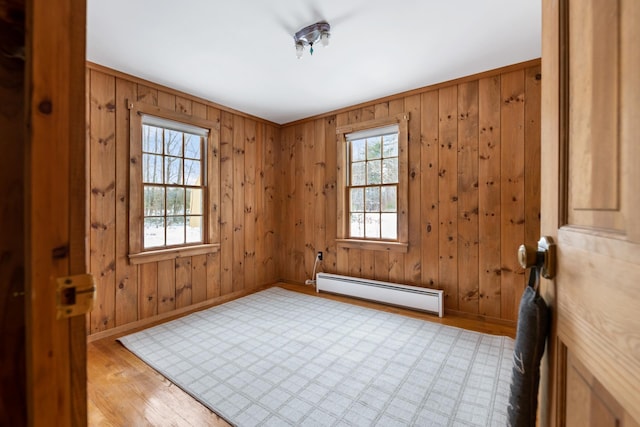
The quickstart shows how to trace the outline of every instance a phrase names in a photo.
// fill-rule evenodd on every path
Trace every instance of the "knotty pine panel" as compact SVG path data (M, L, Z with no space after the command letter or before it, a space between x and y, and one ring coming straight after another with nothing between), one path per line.
M280 210L282 205L277 203L280 188L277 185L277 173L276 166L277 150L280 144L279 137L279 130L272 126L264 125L263 138L258 139L262 142L264 154L261 164L263 169L264 181L264 204L260 207L262 214L262 218L258 223L264 231L264 244L257 256L264 268L264 273L260 278L259 284L265 284L272 283L274 277L278 277L277 262L277 255L279 246L277 236L278 225L277 220L283 214Z
M327 212L325 208L327 199L325 186L326 172L325 156L327 141L327 130L324 123L324 119L314 120L314 131L315 143L313 149L313 155L312 159L314 168L313 185L314 190L313 207L313 240L314 254L312 255L315 265L315 253L319 251L323 251L323 259L327 254L327 250L325 249L327 217ZM335 213L331 216L335 217Z
M256 276L256 225L255 221L256 215L256 162L259 155L257 151L256 141L257 131L257 124L255 121L246 119L244 128L245 138L244 152L256 153L250 156L244 155L244 185L245 189L244 194L244 281L251 283L257 283Z
M90 105L89 144L90 178L89 182L90 230L89 241L90 261L89 270L95 277L98 297L90 316L90 332L98 332L115 327L115 312L116 228L116 144L115 136L116 128L115 77L93 70L90 77Z
M323 244L318 242L318 245L324 245L323 262L318 266L325 272L336 273L337 253L337 249L335 241L337 233L336 215L337 203L337 195L336 184L337 180L336 159L337 152L336 147L336 116L330 116L330 117L318 119L325 130L325 154L323 161L325 173L324 194L324 215L326 220L325 233L325 241ZM316 209L322 209L322 206L317 206ZM320 158L316 158L315 161L320 162Z
M500 87L500 75L481 79L479 83L479 163L478 167L479 181L479 254L479 314L490 317L500 318L501 262L500 238L501 210L501 181L500 154L501 150L500 111L501 106Z
M192 272L191 265L193 257L184 257L175 259L175 299L176 301L175 308L181 308L186 307L192 304ZM206 287L206 282L202 284Z
M221 277L220 281L221 285L221 294L224 295L233 292L233 210L234 202L233 165L234 161L233 148L233 115L223 111L221 115L220 146L220 182L221 194L220 225L220 235L221 245L220 249Z
M446 311L514 322L518 303L524 284L524 276L517 266L515 249L526 240L539 235L539 153L540 142L539 121L540 99L539 63L528 63L503 71L487 72L476 78L466 78L460 83L445 84L378 102L341 110L336 113L282 126L278 177L280 185L279 199L286 214L280 216L278 239L282 244L279 272L282 280L303 284L315 259L315 248L325 248L325 258L319 270L442 289L447 293ZM336 220L336 173L344 173L337 168L335 127L400 113L410 111L408 180L409 184L409 252L405 253L340 248L335 250ZM306 222L313 218L315 231L311 241L307 235ZM324 173L324 194L315 188ZM309 156L304 147L313 147L313 156ZM311 205L306 193L314 197ZM315 141L307 141L310 133ZM324 242L322 229L324 215Z
M315 127L314 122L307 122L304 127L302 135L303 139L302 147L303 149L303 165L312 168L308 171L301 171L304 178L304 189L303 210L304 214L302 218L303 224L304 251L301 259L303 263L305 277L312 279L313 263L315 259L315 224L314 220L315 216L315 170L317 167L314 160L315 156L314 148L315 134Z
M121 107L128 105L126 101L136 99L136 85L132 82L116 78L116 161L115 165L116 179L116 209L115 213L116 239L116 266L115 325L120 326L138 320L138 276L137 267L128 262L129 229L127 220L129 216L128 209L129 180L129 110Z
M421 271L422 275L421 283L428 287L435 287L439 280L438 244L439 246L439 188L438 183L439 161L439 153L438 110L439 96L438 91L431 91L421 94L421 186L419 199L421 203Z
M94 311L89 316L89 334L94 333L187 308L220 298L238 289L249 290L260 285L274 283L279 277L276 264L278 219L280 218L276 180L279 170L276 166L280 141L280 126L229 111L214 104L99 66L89 64L87 89L89 166L89 216L90 270L97 279L98 293ZM133 230L129 228L129 112L126 101L135 101L160 106L165 109L209 120L214 128L207 154L207 175L218 184L210 187L208 194L210 199L220 198L220 205L211 205L209 213L210 228L208 232L221 246L217 253L135 265L128 262L128 240ZM254 245L254 235L259 229L264 239Z
M479 309L478 296L479 298L478 267L479 263L478 248L479 243L478 222L479 203L478 198L478 81L473 81L459 85L458 96L458 139L459 143L458 158L458 281L459 310L470 313L477 313Z
M520 297L524 289L524 272L518 263L516 255L519 246L524 243L525 229L524 157L525 128L524 124L525 100L525 87L524 70L510 72L501 77L501 142L501 254L501 318L516 321Z
M458 225L458 158L457 154L458 148L458 86L450 86L439 91L439 191L439 287L444 290L445 308L457 310L459 305L458 300Z
M418 285L422 283L421 267L421 235L420 231L421 227L421 149L421 122L420 118L421 108L421 99L419 94L404 98L404 111L416 119L409 120L408 149L409 153L408 158L408 187L409 209L413 214L409 215L409 230L416 230L409 233L409 245L408 250L404 257L405 277L404 282L411 285Z

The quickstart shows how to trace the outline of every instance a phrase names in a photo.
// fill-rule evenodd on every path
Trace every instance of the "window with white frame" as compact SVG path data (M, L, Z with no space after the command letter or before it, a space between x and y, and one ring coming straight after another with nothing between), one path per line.
M400 114L392 117L337 127L338 147L337 159L339 171L337 186L338 195L337 212L337 243L339 247L352 247L379 250L406 251L408 246L408 232L407 209L408 201L407 164L408 124L409 114Z
M219 203L219 123L205 119L140 102L126 102L129 109L130 143L128 207L129 215L129 260L133 265L218 252L220 246L218 209Z
M143 205L143 249L161 248L204 243L205 217L203 208L206 191L205 160L207 130L194 126L144 114L142 118L142 169Z
M348 237L389 240L396 240L398 236L397 227L399 162L398 125L392 125L384 127L365 130L346 134L348 167L347 180L348 212L349 218Z

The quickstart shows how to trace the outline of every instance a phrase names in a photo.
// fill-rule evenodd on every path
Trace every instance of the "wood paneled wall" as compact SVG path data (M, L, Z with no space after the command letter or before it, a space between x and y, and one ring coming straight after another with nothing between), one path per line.
M282 127L278 177L280 249L279 276L288 281L300 283L311 277L316 251L324 251L323 271L442 289L446 293L445 310L511 321L516 320L519 301L525 285L525 276L517 261L517 248L523 243L535 244L539 237L540 187L540 61L529 62L417 91ZM384 117L410 111L409 139L409 248L407 253L336 248L336 126Z
M529 62L443 84L286 125L282 127L158 85L92 64L87 69L90 218L88 264L98 283L98 301L89 318L88 332L92 334L157 316L180 312L215 299L280 280L301 283L311 277L316 251L324 251L323 271L444 289L446 311L516 321L518 302L525 285L524 271L517 265L516 250L521 243L535 244L539 236L540 182L540 61ZM220 160L220 205L217 210L221 248L218 253L136 265L128 263L128 188L129 134L127 98L219 122ZM409 251L405 253L336 248L336 126L390 116L409 111Z
M87 68L89 170L89 245L88 264L97 281L98 295L94 310L89 314L88 333L92 334L160 315L180 311L235 292L250 290L277 280L275 261L276 245L276 177L275 162L279 145L279 126L216 105L157 85L91 64ZM219 123L220 159L220 206L211 210L212 219L220 223L220 250L216 253L135 265L128 262L129 116L126 100L135 100Z

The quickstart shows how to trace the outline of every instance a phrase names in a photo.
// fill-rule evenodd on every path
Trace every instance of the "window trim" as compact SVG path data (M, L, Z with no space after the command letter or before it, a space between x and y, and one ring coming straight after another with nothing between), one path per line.
M409 113L402 113L394 116L336 127L337 141L337 226L336 243L338 247L400 252L408 252L408 122L410 118ZM386 127L391 125L398 125L398 175L397 194L398 236L397 240L383 240L362 238L358 239L350 238L348 232L348 218L349 210L348 206L347 175L349 169L347 151L347 135L352 133Z
M136 264L218 252L220 247L218 209L219 203L219 124L205 119L165 109L152 105L127 101L129 112L129 123L130 133L129 148L130 152L129 171L129 225L129 263ZM207 130L205 153L202 158L205 163L206 189L203 204L203 220L205 224L202 243L194 244L187 244L167 247L143 249L143 188L141 167L142 163L142 132L143 116L149 116L198 127Z

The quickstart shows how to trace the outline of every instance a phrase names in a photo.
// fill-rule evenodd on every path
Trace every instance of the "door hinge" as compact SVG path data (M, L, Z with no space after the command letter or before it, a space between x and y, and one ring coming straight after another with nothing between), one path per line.
M85 314L91 311L95 302L96 288L94 279L91 274L83 274L79 275L56 278L57 286L56 298L57 314L57 318L62 319Z

